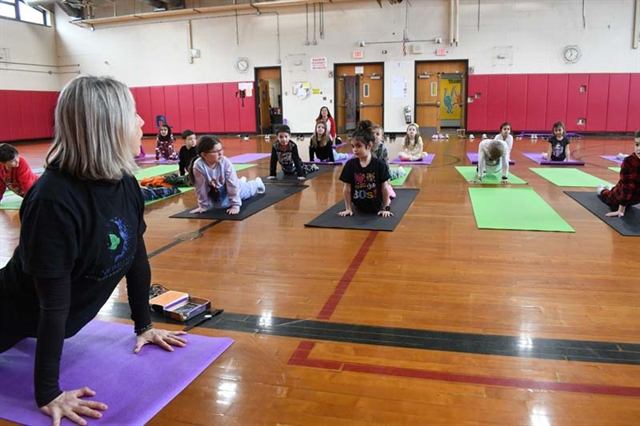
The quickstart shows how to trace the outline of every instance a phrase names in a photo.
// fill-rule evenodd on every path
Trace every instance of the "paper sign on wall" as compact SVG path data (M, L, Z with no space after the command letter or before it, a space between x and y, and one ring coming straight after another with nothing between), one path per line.
M355 74L363 74L364 72L364 67L362 66L356 66L355 69Z
M253 82L241 82L239 83L238 84L238 90L244 90L245 92L245 97L252 97L253 86Z
M327 68L327 58L325 57L317 57L315 58L311 58L311 70L326 70Z

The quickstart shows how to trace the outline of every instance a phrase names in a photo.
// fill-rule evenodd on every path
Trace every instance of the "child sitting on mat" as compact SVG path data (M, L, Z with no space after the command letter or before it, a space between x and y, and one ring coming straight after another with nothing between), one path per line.
M359 211L367 213L375 213L380 216L385 217L393 216L390 207L391 200L387 183L390 178L389 168L385 162L380 160L372 155L372 149L375 139L372 123L368 120L359 122L356 130L351 139L355 157L347 161L340 175L340 179L344 184L343 193L345 200L345 210L338 213L339 217L353 216L353 204Z
M174 161L178 159L178 153L176 153L173 146L175 141L171 129L168 125L164 124L160 126L159 132L157 137L155 153L156 153L156 161L158 161L162 158L168 161Z
M500 140L505 141L508 147L509 153L509 158L513 145L513 137L511 134L511 126L509 122L504 122L500 127L500 133L494 136L494 140Z
M384 143L385 139L383 127L379 125L374 125L373 128L375 141L372 150L372 155L376 158L384 162L389 168L389 160L388 151ZM403 177L406 173L404 168L401 166L395 169L389 169L390 171L391 180ZM395 198L396 194L390 182L387 182L390 195L391 198Z
M599 198L611 208L616 210L608 213L604 216L611 217L623 217L627 206L631 206L640 203L640 130L635 132L634 153L625 157L621 165L620 176L619 182L613 188L607 187L599 186L597 191Z
M244 177L239 179L231 161L223 155L224 149L220 140L213 136L207 135L201 137L196 146L196 156L189 167L189 183L194 186L199 207L189 212L194 215L213 209L227 208L226 212L231 215L238 214L243 201L257 194L262 194L266 192L265 186L260 177L248 182Z
M497 173L502 171L502 183L505 184L509 183L508 179L509 169L509 160L510 156L509 152L509 148L506 142L502 140L485 139L479 144L478 153L477 179L470 181L473 183L481 183L484 173Z
M419 132L419 127L416 123L408 124L403 146L404 150L399 153L399 157L401 161L422 161L427 156L427 152L423 152L423 141Z
M18 150L10 144L2 143L0 146L0 201L2 200L4 193L7 188L14 192L18 196L23 197L35 182L38 178L34 173L25 159L19 155Z
M186 129L181 134L185 145L180 149L179 154L179 170L180 176L184 176L187 171L188 166L190 165L192 160L196 157L196 152L195 148L197 143L197 138L194 132L190 129Z
M318 122L315 127L315 131L310 141L309 154L310 162L314 162L314 154L321 161L333 162L345 160L349 156L345 153L338 153L333 147L333 143L332 138L327 134L325 122Z
M545 159L549 159L553 161L567 162L570 161L570 151L569 147L570 141L565 135L565 127L562 121L559 121L553 124L553 135L549 140L550 145L547 152L541 156Z
M307 174L318 170L317 165L304 165L299 155L297 146L294 141L290 141L291 131L288 125L281 125L276 130L277 141L272 148L270 164L270 175L267 179L276 179L277 173L277 164L280 163L284 174L289 175L297 174L299 180L305 180Z

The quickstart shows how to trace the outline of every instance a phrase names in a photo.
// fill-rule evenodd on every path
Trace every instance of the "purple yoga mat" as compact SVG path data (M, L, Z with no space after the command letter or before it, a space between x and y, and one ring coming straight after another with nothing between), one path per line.
M476 152L467 152L467 157L471 162L473 164L477 164L478 162L478 153ZM515 163L515 161L510 159L509 163L510 165L514 165Z
M166 159L155 160L155 156L151 159L146 159L142 161L135 161L139 164L156 164L160 165L165 164L178 164L180 160L164 160Z
M228 338L214 338L189 334L185 336L188 340L188 345L170 352L153 345L146 345L137 355L133 354L135 339L132 326L94 320L75 336L65 341L60 371L60 382L62 389L71 390L87 386L96 392L96 396L91 399L105 403L109 406L100 420L87 419L90 425L138 425L145 424L186 387L234 342ZM37 408L34 398L33 381L33 360L36 339L25 339L16 346L0 355L0 418L14 422L31 425L51 425L51 420ZM75 424L63 418L62 425Z
M623 160L616 157L618 156L615 155L601 155L600 157L616 163L618 164L622 164Z
M246 163L250 163L260 159L271 157L271 153L247 153L227 158L233 163L241 164Z
M347 159L339 161L333 162L323 161L316 159L315 161L311 162L304 162L304 164L308 164L327 165L342 165L346 163L349 159L353 158L354 154L352 153L348 153L347 155Z
M564 161L553 161L547 160L542 157L542 153L523 153L524 156L541 165L569 166L584 165L585 163L581 161L576 160Z
M398 157L391 161L390 160L390 164L411 165L430 165L435 157L435 154L429 154L421 161L403 161Z

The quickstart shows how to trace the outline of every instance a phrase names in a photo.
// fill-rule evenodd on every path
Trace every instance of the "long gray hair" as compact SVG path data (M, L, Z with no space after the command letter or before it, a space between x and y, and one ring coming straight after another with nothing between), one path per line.
M80 76L70 81L60 93L55 112L55 137L45 159L46 168L55 168L81 179L90 180L119 180L126 174L132 174L137 168L132 150L132 143L136 133L137 120L135 103L129 89L124 84L109 77Z

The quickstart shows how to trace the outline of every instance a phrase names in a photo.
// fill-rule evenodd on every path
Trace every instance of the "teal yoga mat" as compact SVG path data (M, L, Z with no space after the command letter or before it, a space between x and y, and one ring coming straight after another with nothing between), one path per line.
M575 168L531 168L529 169L557 186L564 187L590 187L595 188L601 185L609 185L613 186L613 184L609 182L591 175Z
M456 166L456 170L469 182L477 178L476 166ZM495 173L485 173L481 184L501 184L501 173L493 174ZM509 184L526 184L528 183L510 172L509 177Z
M530 187L510 188L488 188L470 187L469 191L478 228L485 229L519 230L561 232L576 232L569 224Z

